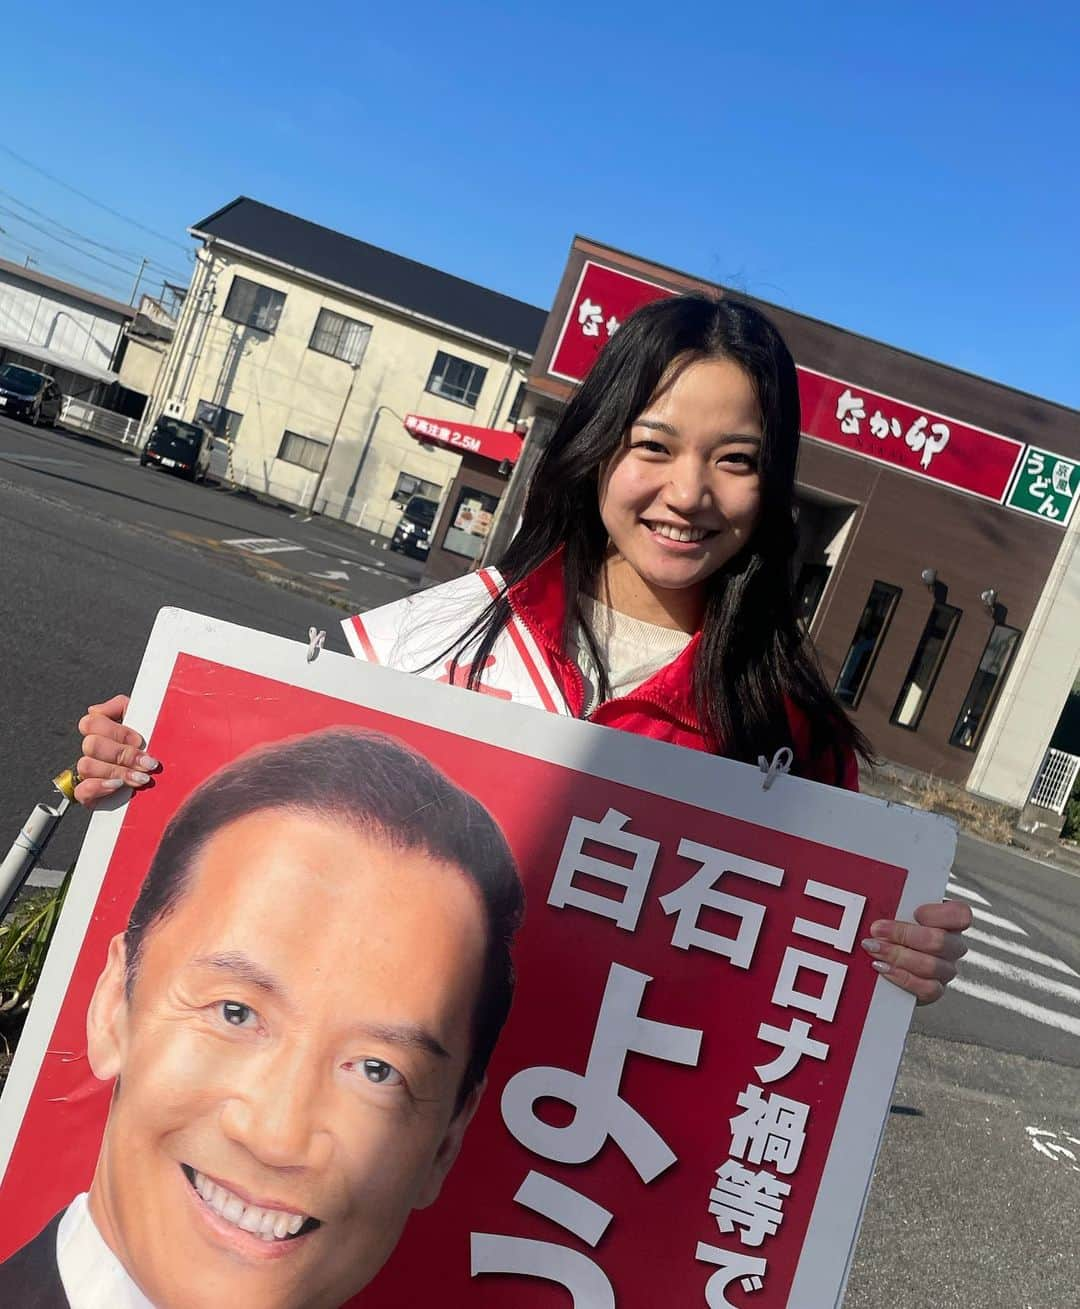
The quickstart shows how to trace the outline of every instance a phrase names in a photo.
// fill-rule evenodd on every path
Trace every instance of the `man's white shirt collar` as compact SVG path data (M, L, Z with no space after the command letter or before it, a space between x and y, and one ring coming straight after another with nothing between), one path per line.
M152 1303L144 1296L100 1234L89 1211L86 1192L75 1198L62 1217L57 1230L56 1253L58 1272L71 1309L154 1309Z

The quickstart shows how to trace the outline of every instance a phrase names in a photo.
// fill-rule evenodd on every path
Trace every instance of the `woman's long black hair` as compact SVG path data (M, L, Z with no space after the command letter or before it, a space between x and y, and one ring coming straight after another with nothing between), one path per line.
M528 575L562 545L567 602L563 646L568 651L579 630L596 656L595 640L580 610L579 596L595 595L609 540L599 512L599 476L661 385L670 384L672 367L707 358L728 358L742 367L754 385L764 427L759 466L761 503L759 520L748 544L708 581L693 692L701 722L726 756L751 763L792 742L785 697L807 714L812 755L834 755L839 779L842 753L850 747L869 759L869 745L829 691L795 612L791 564L798 539L794 516L794 487L800 428L800 409L796 368L780 333L760 311L737 300L694 294L660 300L635 311L609 341L566 408L531 479L520 529L496 565L509 585ZM496 640L511 616L506 596L493 601L455 647L469 650L470 684L474 687Z

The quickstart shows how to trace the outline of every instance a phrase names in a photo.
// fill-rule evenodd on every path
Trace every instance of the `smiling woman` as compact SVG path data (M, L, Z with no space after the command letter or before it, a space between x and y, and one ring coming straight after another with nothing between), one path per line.
M41 1275L66 1288L120 1288L109 1304L142 1304L139 1291L158 1309L210 1309L224 1304L279 1309L339 1304L366 1286L391 1253L412 1210L433 1204L461 1145L513 993L510 946L523 897L512 855L484 807L420 757L386 737L338 728L259 749L214 774L186 800L165 831L124 933L113 938L87 1014L88 1055L95 1077L116 1083L92 1187L33 1243L0 1268L0 1299L13 1305L41 1286L26 1280L33 1247L56 1249Z

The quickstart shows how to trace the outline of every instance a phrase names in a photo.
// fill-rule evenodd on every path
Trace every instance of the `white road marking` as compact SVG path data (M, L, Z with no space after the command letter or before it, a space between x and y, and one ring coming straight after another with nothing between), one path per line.
M65 465L79 467L84 466L81 461L67 458L43 456L13 451L0 451L0 458L6 459L17 462L34 463L54 465Z
M1047 993L1076 1006L1080 1013L1080 990L1060 982L1023 969L1013 964L996 959L979 951L969 951L964 960L965 965L991 972L1010 981Z
M978 942L1010 953L1036 964L1059 971L1071 976L1080 978L1080 974L1060 959L1015 942L994 936L973 926L964 933L964 940L970 942Z
M1080 1037L1080 1019L1046 1008L1003 991L973 982L960 975L950 985L950 990L1014 1012L1043 1024Z
M62 870L48 869L39 867L35 867L28 876L26 884L32 887L41 888L56 888L60 886L65 875Z
M989 907L990 902L976 892L961 886L950 879L947 889L951 893L985 906Z
M238 538L225 540L223 544L230 545L254 554L270 554L303 550L307 547L284 540L272 538Z
M342 571L328 570L327 572L321 573L312 572L309 575L315 578L326 580L334 580L349 581L349 573Z
M1025 930L1008 920L978 908L972 908L972 915L978 921L985 922L991 925L1018 935L1027 936L1028 934Z

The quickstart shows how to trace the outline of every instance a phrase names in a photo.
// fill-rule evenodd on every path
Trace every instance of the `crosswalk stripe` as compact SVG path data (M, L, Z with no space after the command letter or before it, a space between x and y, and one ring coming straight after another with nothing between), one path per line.
M1023 936L1028 936L1027 932L1022 928L1008 920L978 908L972 908L972 915L978 921L984 922L1004 930Z
M1049 1009L1006 992L971 981L963 977L957 977L950 985L950 990L1018 1013L1033 1020L1080 1037L1080 1019Z
M990 902L983 897L978 893L962 886L951 880L948 883L948 891L953 894L958 895L979 904L989 907Z
M1080 990L1053 979L1028 971L1008 962L996 959L979 951L969 951L964 960L965 965L989 971L1009 980L1052 995L1075 1005L1080 1011Z
M977 942L997 948L1025 959L1032 963L1058 971L1080 979L1080 974L1062 960L1016 942L997 937L973 927L964 932L964 941L969 942Z

